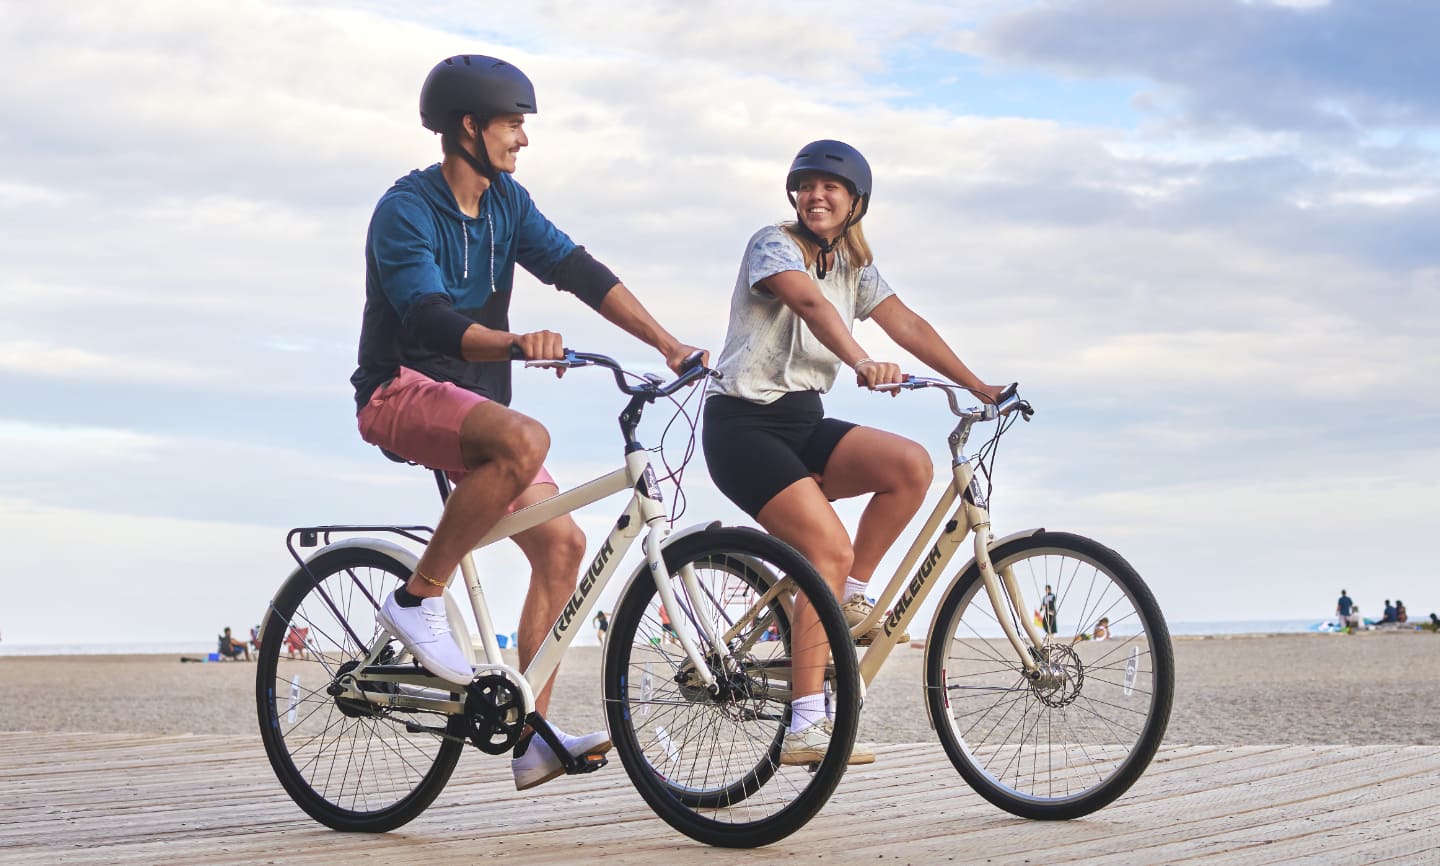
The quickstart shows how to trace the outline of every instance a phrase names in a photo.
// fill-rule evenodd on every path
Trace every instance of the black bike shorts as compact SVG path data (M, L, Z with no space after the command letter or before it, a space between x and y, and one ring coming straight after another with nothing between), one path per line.
M819 393L814 391L790 392L772 403L760 404L724 395L711 395L706 399L702 441L709 472L717 488L753 518L776 495L796 481L823 472L836 444L857 424L825 417Z

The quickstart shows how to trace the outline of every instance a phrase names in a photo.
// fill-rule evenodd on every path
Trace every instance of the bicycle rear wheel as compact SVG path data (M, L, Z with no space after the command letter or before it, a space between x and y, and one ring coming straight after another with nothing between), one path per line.
M1068 819L1090 814L1123 794L1142 775L1162 740L1173 698L1174 664L1168 628L1154 597L1134 569L1117 553L1090 539L1066 533L1046 532L1013 541L990 552L997 573L1008 567L1036 608L1047 584L1058 600L1054 633L1047 636L1038 660L1047 673L1039 682L1029 679L1000 626L1001 616L1011 620L1023 638L1025 630L1010 611L996 612L974 564L951 586L939 608L927 643L926 690L930 712L945 751L966 782L989 801L1015 815L1035 819ZM1110 637L1102 640L1088 639L1101 617L1109 620Z
M617 750L634 785L659 816L681 832L707 844L730 847L754 847L774 842L795 832L825 804L846 769L858 721L860 689L857 663L847 627L833 594L799 553L779 540L748 528L711 529L678 540L663 552L669 580L686 617L677 626L699 636L721 635L723 654L700 644L720 693L708 689L665 624L655 583L645 574L629 586L617 606L608 634L604 683L608 724ZM792 631L792 598L805 598L817 609L833 662L826 680L835 731L826 758L814 769L779 764L781 744L790 719ZM681 578L682 569L693 569L699 593L688 593Z
M264 623L257 667L256 695L262 739L275 775L295 802L318 822L340 831L385 832L411 821L431 803L447 783L463 747L464 719L431 712L386 708L329 693L337 678L361 665L382 631L375 618L380 601L410 575L410 569L389 554L367 548L347 547L322 552L308 562L309 572L298 568L277 593ZM395 641L391 646L397 657L402 647ZM377 689L410 687L377 684Z

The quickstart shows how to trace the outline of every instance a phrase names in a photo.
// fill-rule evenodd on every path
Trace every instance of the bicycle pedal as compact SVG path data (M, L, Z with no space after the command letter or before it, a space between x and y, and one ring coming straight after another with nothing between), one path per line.
M574 769L567 770L567 774L573 775L590 773L600 769L608 764L608 759L604 753L592 753L576 757Z

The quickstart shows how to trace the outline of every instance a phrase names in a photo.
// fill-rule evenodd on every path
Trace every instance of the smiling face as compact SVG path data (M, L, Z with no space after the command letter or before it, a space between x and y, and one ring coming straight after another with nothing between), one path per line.
M836 176L818 172L811 172L800 176L795 194L798 216L802 223L817 236L829 240L838 236L845 226L855 200L846 183Z
M492 118L482 132L480 142L485 148L491 165L499 172L513 173L516 169L519 150L528 145L528 138L524 130L525 115L516 113L499 115Z

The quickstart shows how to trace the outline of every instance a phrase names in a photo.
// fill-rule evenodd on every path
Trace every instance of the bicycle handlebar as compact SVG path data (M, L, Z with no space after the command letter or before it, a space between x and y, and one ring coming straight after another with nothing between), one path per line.
M1012 383L1002 390L997 402L961 410L955 394L960 391L971 393L967 388L939 379L908 375L899 383L876 386L876 390L913 390L932 387L942 389L945 393L952 413L958 417L972 418L976 421L987 421L1019 411L1024 421L1029 421L1034 413L1033 406L1018 396L1018 383Z
M703 353L698 350L687 358L681 373L673 382L662 385L663 379L654 374L638 375L644 384L634 385L626 384L625 375L636 375L624 370L614 359L601 354L578 352L568 348L564 349L564 357L560 359L530 361L520 356L518 347L512 346L511 355L513 360L525 360L526 367L559 368L565 369L589 366L599 366L612 370L618 390L630 396L655 397L666 397L702 378L711 376L720 377L719 372L701 365Z

